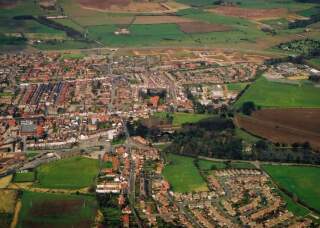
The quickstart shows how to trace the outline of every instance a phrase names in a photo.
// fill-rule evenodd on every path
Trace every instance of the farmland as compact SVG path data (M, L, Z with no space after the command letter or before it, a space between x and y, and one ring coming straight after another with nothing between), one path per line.
M96 211L97 207L96 202L94 197L88 196L67 195L63 195L46 193L37 193L25 191L22 196L22 207L20 212L19 217L18 227L89 227L92 223L95 216Z
M98 160L96 160L80 157L74 157L62 160L61 160L40 166L37 171L38 173L37 178L39 183L36 185L43 188L71 189L75 189L87 187L94 183L94 179L98 173L99 168L99 164Z
M313 108L320 107L320 88L316 88L311 84L304 84L298 85L282 83L270 81L263 77L259 77L246 91L235 104L235 107L238 108L246 101L252 101L257 105L263 107L275 107L290 108L294 107L309 108Z
M193 162L194 158L171 154L167 154L168 163L165 167L163 174L166 180L168 180L174 191L180 192L203 191L208 189L204 180L203 180Z
M22 20L18 21L11 18L12 16L29 14L35 16L48 15L60 15L62 11L68 18L52 19L57 23L70 27L83 33L87 33L90 40L100 42L103 46L120 47L150 47L175 46L173 47L208 45L214 47L228 47L235 44L238 48L251 47L263 48L273 46L268 40L276 40L276 44L281 41L280 36L288 32L294 34L299 31L280 28L279 37L274 37L261 31L255 20L268 19L286 20L288 16L297 12L303 14L311 14L317 9L315 4L299 3L289 0L284 3L273 0L267 3L260 1L245 0L237 7L212 6L212 1L198 1L190 0L168 1L163 4L158 2L133 2L128 0L118 1L111 0L105 1L97 0L93 1L81 0L60 0L58 9L51 11L42 10L35 1L29 1L17 2L16 6L0 9L1 15L0 31L12 33L18 31L23 33L28 39L50 41L37 44L33 46L42 50L52 50L92 48L100 46L93 42L82 42L68 38L64 32L50 28L33 21ZM126 28L130 31L130 35L115 35L114 32L119 28ZM307 36L317 35L316 31L311 34L303 34ZM294 39L287 36L289 40ZM265 19L266 11L268 15Z
M320 148L319 137L320 139L320 122L318 117L320 114L320 109L265 109L254 112L251 116L244 116L238 115L236 119L242 129L243 128L252 133L261 137L266 138L273 142L277 143L284 143L288 144L309 142L313 148L318 149Z
M319 199L320 191L319 192L320 187L318 179L320 172L320 168L316 167L293 166L275 165L264 165L263 169L272 177L276 184L285 189L289 192L295 195L303 202L309 206L319 211L320 209L320 203Z

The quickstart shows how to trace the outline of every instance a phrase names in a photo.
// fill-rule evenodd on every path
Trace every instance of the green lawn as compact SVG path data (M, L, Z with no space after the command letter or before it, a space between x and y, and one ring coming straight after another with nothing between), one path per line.
M25 173L17 173L14 175L13 182L17 183L20 182L33 182L35 179L35 173L33 172L29 172Z
M250 163L246 162L233 162L227 163L230 165L228 166L226 162L215 161L205 160L201 160L203 159L199 160L199 166L201 170L207 171L213 169L211 168L218 169L234 168L237 169L253 169L256 167Z
M39 193L24 191L22 195L22 207L19 216L18 228L27 227L90 227L94 220L97 208L95 197L91 196L67 195L44 193Z
M316 88L311 84L307 84L298 85L281 83L268 81L265 77L260 77L251 85L235 104L235 107L238 108L246 101L253 101L256 105L264 107L320 107L320 88Z
M239 92L246 88L246 86L250 83L229 83L231 84L227 84L227 86L228 90L233 91L239 91Z
M296 195L301 200L310 206L320 211L320 202L319 198L320 194L320 182L318 181L320 174L320 168L316 167L296 166L274 165L263 165L262 167L273 179L278 185L290 192Z
M89 186L94 183L94 180L99 170L99 161L97 160L81 157L73 157L66 159L60 160L47 164L40 166L37 171L38 171L37 178L39 182L37 186L45 188L73 189L83 188Z
M182 192L200 191L204 191L208 189L206 183L200 175L198 171L193 162L194 158L172 154L168 154L167 157L169 164L166 165L164 169L163 174L166 180L168 180L173 190L177 192Z
M173 112L173 125L176 126L180 126L187 123L195 123L200 121L201 120L211 117L213 115L205 114L186 113L179 112L175 112L174 114ZM165 119L167 114L166 112L157 112L159 113L155 113L155 116L160 118Z

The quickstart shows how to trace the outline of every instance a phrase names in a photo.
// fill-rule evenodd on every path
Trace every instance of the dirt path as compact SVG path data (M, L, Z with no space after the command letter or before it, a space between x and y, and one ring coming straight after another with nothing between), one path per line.
M15 228L17 226L18 222L19 215L22 205L21 200L18 200L17 204L16 204L14 216L12 222L10 226L10 228Z

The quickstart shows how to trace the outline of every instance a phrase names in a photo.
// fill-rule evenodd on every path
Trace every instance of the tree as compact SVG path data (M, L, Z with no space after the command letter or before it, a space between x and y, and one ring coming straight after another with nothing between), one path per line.
M246 115L251 115L254 110L255 112L256 108L255 103L251 101L247 101L249 102L244 102L242 105L241 111Z

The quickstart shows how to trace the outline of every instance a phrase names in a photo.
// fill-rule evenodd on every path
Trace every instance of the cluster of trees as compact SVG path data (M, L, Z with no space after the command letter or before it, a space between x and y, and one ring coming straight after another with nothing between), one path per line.
M147 89L146 91L142 90L139 91L139 95L144 99L148 99L152 96L159 96L160 99L165 99L167 94L167 91L164 89Z
M320 47L318 48L316 48L312 49L306 53L296 56L288 56L280 58L275 58L269 59L264 62L264 64L268 65L272 65L285 62L289 62L299 64L306 64L306 60L308 60L316 57L320 57Z
M96 196L98 197L97 198L100 210L102 213L104 218L103 225L107 227L121 227L121 209L118 205L117 197L111 194L100 194Z
M199 155L211 157L233 159L242 159L242 141L234 135L234 126L232 120L228 118L213 117L194 124L188 124L183 126L181 130L178 131L173 134L173 140L171 144L165 150L172 152L192 156L197 156Z
M266 140L261 139L251 146L247 144L235 134L234 127L232 120L228 118L214 117L194 124L188 124L183 126L182 129L176 132L172 136L172 142L165 150L168 152L181 154L191 156L203 156L227 159L236 159L270 161L303 163L316 164L320 164L320 154L313 152L308 143L287 145L274 144Z
M279 43L281 44L277 45L277 48L284 50L295 51L293 52L300 53L306 55L312 55L315 50L319 50L320 48L320 41L318 40L311 39L307 38L308 39L298 40L294 40L289 42Z
M26 44L27 39L24 37L20 37L8 36L1 34L0 35L0 45L22 45Z
M320 21L320 14L316 14L311 16L310 17L310 18L306 20L302 19L304 20L296 20L292 22L289 23L288 26L289 29L302 28L303 28L309 25L316 23Z

